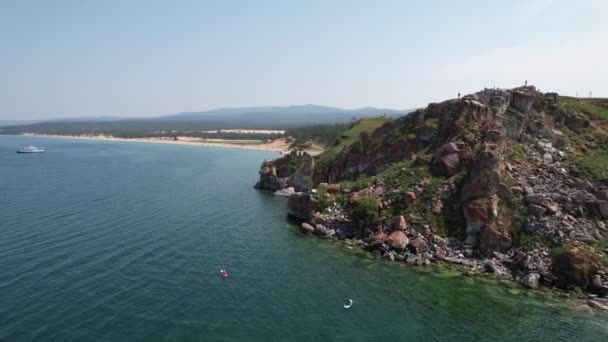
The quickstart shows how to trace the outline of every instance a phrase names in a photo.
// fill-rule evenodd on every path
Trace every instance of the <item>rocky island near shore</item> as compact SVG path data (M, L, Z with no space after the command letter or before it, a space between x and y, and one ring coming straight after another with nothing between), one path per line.
M508 90L491 89L429 106L397 119L376 121L371 125L368 118L354 122L334 146L314 158L307 154L294 152L281 158L263 163L257 188L273 191L278 195L288 196L287 211L290 216L301 220L301 231L331 239L343 239L393 260L419 266L440 262L455 264L471 271L511 278L527 288L557 288L569 290L588 300L589 307L608 309L608 100L562 97L555 93L541 93L531 85Z

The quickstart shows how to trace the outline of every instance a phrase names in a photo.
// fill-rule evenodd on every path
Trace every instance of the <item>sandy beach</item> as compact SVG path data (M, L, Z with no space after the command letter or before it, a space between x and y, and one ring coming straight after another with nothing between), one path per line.
M24 136L33 137L68 139L95 140L104 141L136 142L172 144L197 146L220 147L256 150L275 151L279 152L289 150L289 143L283 138L277 139L269 143L265 143L259 140L235 140L207 139L179 136L177 141L171 138L119 138L111 136L99 135L57 135L45 134L25 133ZM317 155L323 151L318 148L307 150L310 155Z

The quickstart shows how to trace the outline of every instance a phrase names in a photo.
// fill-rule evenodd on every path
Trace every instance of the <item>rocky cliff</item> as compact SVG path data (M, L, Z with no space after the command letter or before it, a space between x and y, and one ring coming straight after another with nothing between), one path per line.
M278 195L287 196L295 192L306 192L312 185L312 177L315 164L314 159L306 152L293 151L284 156L275 160L263 162L259 170L260 178L255 188L274 192Z
M289 214L305 221L305 231L335 238L349 239L391 259L422 265L439 260L459 264L477 271L512 277L527 287L561 287L591 293L592 298L608 294L606 267L608 240L608 169L608 102L601 100L583 100L561 97L554 93L540 93L532 85L513 89L488 89L460 98L432 104L411 114L387 122L375 129L361 133L358 139L339 150L317 156L317 163L307 162L305 177L295 177L295 170L287 178L287 184L295 178L312 179L312 184L296 188L297 193L289 198ZM608 305L594 298L595 304Z

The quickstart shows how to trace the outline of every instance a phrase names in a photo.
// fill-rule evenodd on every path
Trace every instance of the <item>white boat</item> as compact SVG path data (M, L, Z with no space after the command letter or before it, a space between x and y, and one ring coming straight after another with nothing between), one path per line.
M344 308L346 309L350 309L351 308L353 304L353 300L352 299L348 299L348 301L344 304Z
M28 146L16 151L18 153L42 153L46 151L42 148L39 148L31 145L29 146Z

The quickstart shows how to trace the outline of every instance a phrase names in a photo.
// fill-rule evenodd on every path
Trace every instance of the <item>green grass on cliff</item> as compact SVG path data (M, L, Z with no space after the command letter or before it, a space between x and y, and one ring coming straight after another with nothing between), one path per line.
M438 214L432 213L433 203L436 200L439 189L444 183L446 179L440 176L434 176L427 167L415 167L412 160L408 160L391 165L381 172L377 177L382 178L386 187L390 189L399 189L404 193L410 190L424 178L430 179L431 183L422 187L422 192L411 206L406 207L401 203L393 203L391 210L390 215L395 216L403 214L414 214L416 218L412 222L419 228L423 225L429 225L435 233L445 237L451 237L464 238L464 218L462 212L462 203L460 202L459 191L457 191L445 201L442 213ZM466 176L466 172L462 171L452 178L459 189Z
M321 167L326 165L344 148L353 144L354 143L359 141L360 134L364 132L370 132L374 130L392 119L387 117L378 117L374 118L366 118L355 121L338 139L334 145L321 154L317 156L317 165Z
M585 114L592 122L592 126L581 133L574 132L567 129L564 132L571 146L574 147L574 151L568 154L567 159L578 167L582 176L606 182L608 183L608 99L592 98L587 98L559 97L559 104L563 109Z
M598 98L578 98L561 96L559 99L559 104L565 109L584 113L600 119L608 119L608 99Z

